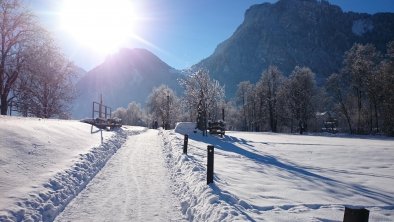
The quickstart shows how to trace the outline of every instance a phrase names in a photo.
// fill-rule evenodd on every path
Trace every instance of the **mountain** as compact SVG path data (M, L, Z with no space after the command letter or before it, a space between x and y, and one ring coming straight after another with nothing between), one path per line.
M71 80L73 84L76 84L82 77L86 75L87 71L86 71L82 68L78 66L75 65L75 75L71 77L73 78Z
M108 57L103 63L87 73L78 81L77 86L78 97L74 103L72 113L74 118L80 118L91 117L92 113L92 102L95 101L99 102L100 94L103 94L103 103L113 109L121 106L126 107L131 101L135 101L144 104L148 96L154 87L165 84L177 91L179 88L177 80L181 73L165 63L152 53L145 49L121 49L118 53Z
M340 7L323 0L280 0L274 4L265 3L252 6L246 11L243 22L237 29L230 38L219 44L212 55L192 67L192 69L204 68L208 70L213 78L218 80L226 86L226 95L230 97L234 96L237 84L241 81L248 80L254 83L260 78L262 71L270 65L276 65L288 76L296 65L310 67L316 74L318 84L322 84L330 73L337 72L342 63L344 52L350 49L354 43L372 43L382 52L388 42L394 40L394 13L379 13L372 15L363 13L343 12Z

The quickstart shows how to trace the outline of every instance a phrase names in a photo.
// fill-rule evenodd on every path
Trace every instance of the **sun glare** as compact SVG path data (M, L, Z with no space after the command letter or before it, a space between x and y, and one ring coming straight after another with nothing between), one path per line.
M63 28L72 34L75 39L82 44L88 46L101 53L108 54L118 50L130 37L132 35L135 17L131 3L127 0L63 0L62 12L60 14Z

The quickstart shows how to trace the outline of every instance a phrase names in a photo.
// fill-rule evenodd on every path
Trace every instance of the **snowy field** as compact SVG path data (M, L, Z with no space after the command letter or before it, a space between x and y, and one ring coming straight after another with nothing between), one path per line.
M166 221L320 221L324 222L343 221L344 206L365 207L370 211L369 221L394 221L394 139L385 137L307 136L265 133L227 132L224 138L213 136L204 137L200 134L193 133L194 123L182 123L174 130L149 130L139 127L125 127L113 132L103 132L103 143L99 132L91 133L89 125L75 121L9 117L0 117L0 221ZM215 169L214 184L206 185L207 144L215 145ZM185 133L189 134L188 155L182 155L183 137Z
M369 221L394 221L394 139L384 137L375 137L347 138L323 136L309 136L263 133L230 132L223 138L211 136L206 137L193 133L193 124L180 124L175 132L163 131L164 151L167 155L167 163L181 200L182 210L189 220L201 221L208 220L213 221L226 220L275 221L343 221L344 206L365 207L370 211ZM206 187L206 146L212 143L215 147L215 171L214 184ZM183 137L184 132L189 134L188 156L182 155Z
M101 146L101 132L91 133L90 125L76 121L54 120L0 116L0 221L29 219L36 220L52 220L64 207L69 201L77 195L103 166L112 155L125 141L127 134L135 134L141 132L144 128L120 129L116 133L103 131L103 142Z

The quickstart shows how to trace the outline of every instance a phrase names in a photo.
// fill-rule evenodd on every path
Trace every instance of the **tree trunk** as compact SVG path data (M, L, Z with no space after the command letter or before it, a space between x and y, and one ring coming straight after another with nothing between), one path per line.
M370 109L369 107L370 111L369 110L370 114L370 124L369 122L370 126L370 134L373 133L373 107L371 102L370 105Z
M7 115L8 105L7 96L6 94L2 94L1 97L1 115Z
M352 133L353 135L353 128L352 130L351 120L348 113L346 108L343 102L341 102L341 105L342 111L346 118L351 135Z
M277 115L278 117L276 106L275 104L272 109L272 116L273 122L272 120L273 124L272 122L273 127L272 128L272 132L277 132ZM276 103L277 102L273 103L276 104Z
M272 132L275 132L274 127L275 129L274 125L274 122L273 111L271 106L269 106L269 113L270 123L270 127Z
M299 121L299 130L300 130L299 132L302 136L303 132L303 126L302 121Z
M277 119L275 114L273 117L273 125L272 132L277 132Z
M375 119L376 125L376 132L379 133L379 126L378 111L377 104L378 103L374 102Z
M361 134L361 111L362 107L361 96L361 91L359 90L357 90L357 95L358 99L357 97L358 101L357 100L358 108L358 114L357 129L357 133L360 134Z
M303 132L308 132L308 124L307 120L306 120L303 125Z

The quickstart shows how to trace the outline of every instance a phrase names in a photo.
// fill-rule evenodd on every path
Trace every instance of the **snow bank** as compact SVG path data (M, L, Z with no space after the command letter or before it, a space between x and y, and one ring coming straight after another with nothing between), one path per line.
M169 131L161 131L160 134L163 138L163 151L166 157L166 164L169 169L171 178L174 184L176 194L181 201L181 208L182 212L189 221L244 221L250 219L247 215L243 214L240 208L243 203L238 203L236 199L230 194L228 192L222 191L214 184L208 185L206 183L206 167L200 162L191 156L183 155L181 146L182 148L183 140L179 137L174 137L175 134ZM183 133L192 133L196 124L190 123L183 123L181 124L177 124L175 131Z
M30 118L1 117L0 132L0 149L2 154L0 158L0 190L5 191L0 194L0 221L52 221L64 208L87 184L105 164L108 160L125 141L128 134L134 134L143 130L130 131L125 128L112 132L103 132L104 142L100 145L100 133L90 134L90 126L76 121L54 120L46 120ZM10 188L11 184L15 189Z
M101 145L92 149L89 153L81 155L78 161L69 169L62 172L58 173L46 183L44 184L45 190L38 193L29 194L29 197L17 202L17 207L13 207L7 210L7 215L0 215L0 220L5 221L19 221L23 220L44 221L52 221L64 208L87 184L100 170L108 160L121 146L124 142L128 134L124 130L119 129L114 136L113 136Z
M390 138L375 137L357 138L278 134L274 133L228 132L224 138L210 135L204 137L199 133L193 133L187 125L180 124L180 130L170 131L162 131L163 141L163 151L166 155L168 167L178 195L182 202L182 210L188 220L195 221L245 220L257 221L342 221L345 206L354 207L364 207L370 210L370 221L392 221L394 214L394 179L393 175L394 165L394 140ZM207 144L215 145L215 164L214 184L207 186L206 181ZM183 136L177 132L189 134L188 155L182 155Z
M183 135L187 134L191 134L198 131L196 128L196 123L192 122L180 122L178 123L177 123L174 130L175 132Z
M79 157L80 154L85 154L89 152L91 148L101 144L101 134L104 141L108 140L115 133L106 131L94 133L91 133L91 126L87 124L76 121L50 119L28 118L18 117L0 116L0 203L0 210L12 204L30 192L35 191L50 178L54 176L60 171L70 168Z

